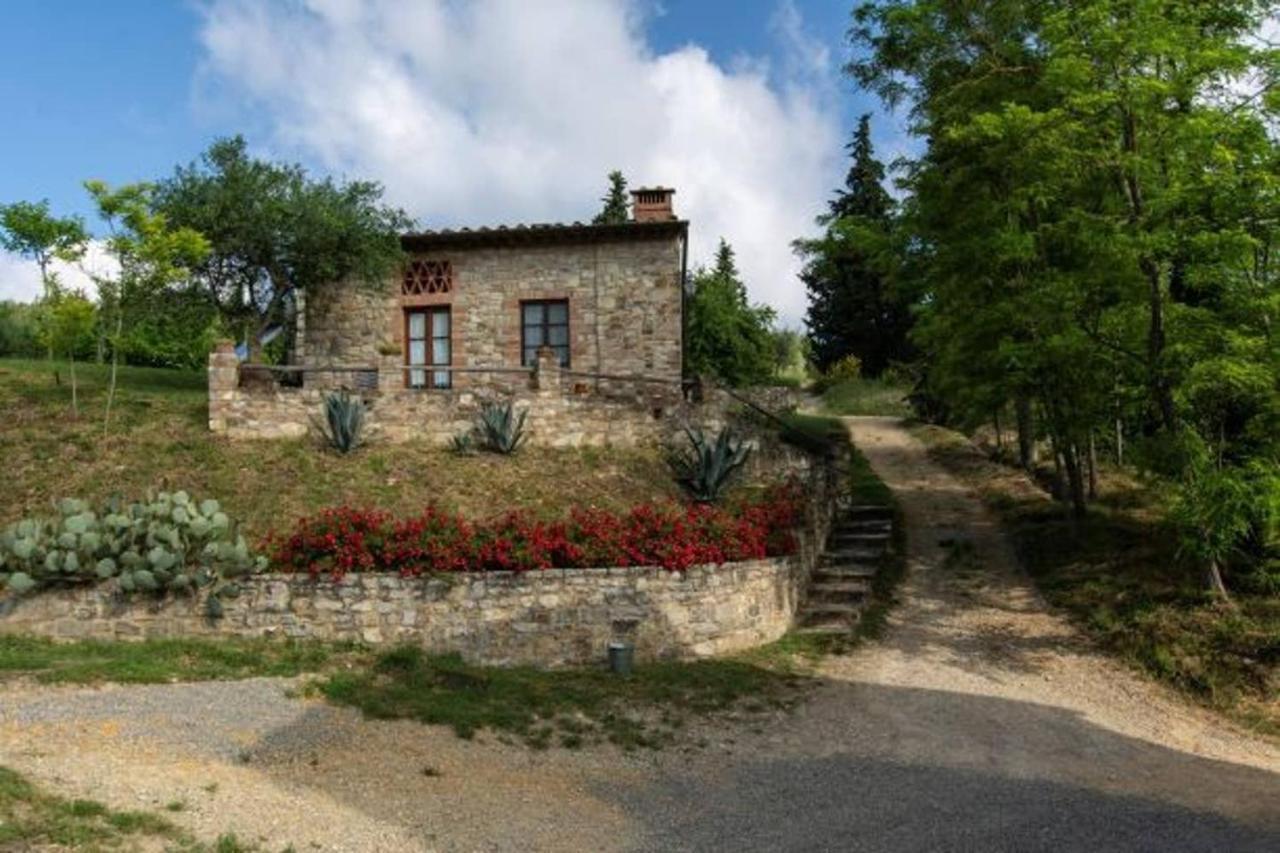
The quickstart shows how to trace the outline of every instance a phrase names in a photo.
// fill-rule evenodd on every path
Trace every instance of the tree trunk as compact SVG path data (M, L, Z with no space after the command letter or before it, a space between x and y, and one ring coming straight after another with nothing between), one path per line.
M1003 460L1003 453L1004 449L1002 437L1002 431L1000 417L1000 409L997 407L993 412L993 423L995 434L995 442L997 455L999 459Z
M112 348L112 357L108 396L107 398L104 419L104 435L108 433L117 380L119 349L119 343L122 332L122 313L118 313L114 340Z
M78 405L77 382L75 370L75 361L74 352L71 352L69 360L69 367L71 384L73 417L78 418Z
M1024 470L1031 471L1035 464L1034 425L1032 408L1030 399L1024 396L1020 396L1015 399L1015 411L1019 450L1019 463Z
M1076 517L1084 517L1087 512L1087 504L1083 470L1082 472L1079 449L1073 440L1065 444L1062 455L1067 474L1070 500L1072 505L1073 513Z
M1140 263L1148 283L1149 319L1147 350L1148 379L1152 401L1156 409L1161 426L1170 433L1177 432L1176 412L1171 384L1164 372L1163 360L1166 342L1160 265L1154 259L1145 259Z
M1117 417L1115 423L1115 455L1117 467L1122 467L1124 463L1124 447L1123 424L1121 418Z
M1088 443L1088 498L1091 502L1097 499L1098 489L1098 480L1097 475L1098 459L1095 436L1091 429L1089 436Z
M1206 562L1206 584L1213 593L1224 602L1234 606L1234 602L1228 592L1218 564L1216 560L1211 559Z

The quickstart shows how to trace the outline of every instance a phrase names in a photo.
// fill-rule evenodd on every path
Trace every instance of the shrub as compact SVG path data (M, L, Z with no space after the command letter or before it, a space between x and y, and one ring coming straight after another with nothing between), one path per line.
M318 425L331 447L341 454L349 453L360 446L365 419L365 404L359 396L352 396L348 390L344 388L337 392L326 395L323 407L324 418Z
M814 390L820 393L836 385L846 382L857 380L861 378L861 361L857 356L850 354L831 364L820 376L814 384Z
M708 503L718 500L726 487L750 456L750 448L741 440L734 437L730 429L726 427L716 437L714 441L708 441L701 429L684 428L691 447L671 453L668 458L678 481L696 501Z
M482 447L487 450L507 455L515 452L527 437L524 431L527 413L527 409L516 412L513 402L500 403L486 400L482 405L476 424L478 436Z
M616 566L659 566L676 572L697 565L793 554L796 545L792 529L801 521L801 490L793 484L772 489L732 511L706 505L646 504L619 515L595 508L575 509L567 519L547 522L517 511L475 524L431 505L419 515L399 520L381 512L336 507L300 521L288 536L267 540L273 560L279 570L340 577L349 572L388 571L411 577L427 573Z
M0 584L17 595L40 587L80 585L114 578L122 591L196 591L222 580L265 569L266 559L252 553L216 500L194 501L184 492L171 493L165 492L125 506L115 498L94 512L85 501L65 499L58 503L56 515L19 521L0 532Z

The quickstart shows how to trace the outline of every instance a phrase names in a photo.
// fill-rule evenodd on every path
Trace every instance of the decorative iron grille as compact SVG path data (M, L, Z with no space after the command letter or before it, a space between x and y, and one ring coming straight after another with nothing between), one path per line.
M406 268L402 285L402 295L417 295L450 293L452 289L452 264L448 261L412 260Z

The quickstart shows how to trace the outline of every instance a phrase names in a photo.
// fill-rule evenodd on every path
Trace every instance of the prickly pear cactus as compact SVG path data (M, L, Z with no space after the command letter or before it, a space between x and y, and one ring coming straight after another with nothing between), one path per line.
M41 588L101 582L115 583L122 592L227 592L228 580L265 569L267 558L254 554L216 500L195 501L184 491L151 493L143 500L126 504L116 498L95 509L82 500L64 499L56 503L54 515L19 521L0 531L0 589L15 596Z

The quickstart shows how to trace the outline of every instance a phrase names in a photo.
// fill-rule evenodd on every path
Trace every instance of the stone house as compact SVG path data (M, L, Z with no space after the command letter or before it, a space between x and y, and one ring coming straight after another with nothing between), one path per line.
M492 383L496 369L535 367L540 348L549 347L568 378L590 381L588 374L649 377L679 383L683 369L683 283L687 260L688 222L675 217L671 188L633 190L633 219L621 224L556 224L433 231L403 235L402 244L409 257L406 266L380 288L341 285L309 294L299 311L295 361L305 367L387 365L393 355L401 358L403 388L426 391L470 388Z

